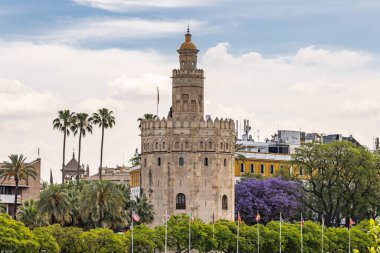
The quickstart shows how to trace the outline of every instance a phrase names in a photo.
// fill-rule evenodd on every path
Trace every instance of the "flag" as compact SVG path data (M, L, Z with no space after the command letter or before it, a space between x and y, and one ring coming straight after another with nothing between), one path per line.
M132 219L137 222L140 220L140 217L137 213L133 212L132 215Z
M192 217L192 213L190 211L189 216L189 220L192 221L194 220L194 217Z
M352 218L350 218L349 221L349 228L351 228L355 223L354 219L353 221Z
M258 211L256 217L256 219L255 217L257 224L261 219L261 217Z
M238 210L238 221L241 225L242 221L241 216L240 217L240 212Z
M157 87L157 104L159 104L159 87Z
M301 214L301 224L300 222L302 228L303 226L304 228L304 220Z

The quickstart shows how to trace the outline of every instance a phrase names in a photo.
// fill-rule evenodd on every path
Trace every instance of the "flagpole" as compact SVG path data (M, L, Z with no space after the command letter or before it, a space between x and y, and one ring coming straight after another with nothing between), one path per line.
M134 243L133 238L133 210L132 212L132 216L131 219L132 217L131 221L132 219L131 224L131 230L132 234L131 239L131 253L135 252L134 251L133 244Z
M159 88L157 85L157 114L156 114L158 118L158 113L159 99Z
M301 212L301 253L303 253L303 217Z
M191 251L191 214L190 212L189 221L189 248L188 252L190 253Z
M260 237L259 228L259 221L257 221L257 252L259 253L260 246L260 242L259 237Z
M350 217L348 229L349 231L348 230L349 234L349 253L351 253L351 219Z
M279 252L281 253L282 252L281 245L282 231L282 215L280 211L280 247Z
M167 253L167 223L168 217L167 212L166 210L165 219L165 253Z
M238 253L239 251L239 223L240 223L239 219L240 215L238 211L238 219L237 224L238 222L237 229L237 251L236 252Z
M322 253L324 252L324 218L322 213Z

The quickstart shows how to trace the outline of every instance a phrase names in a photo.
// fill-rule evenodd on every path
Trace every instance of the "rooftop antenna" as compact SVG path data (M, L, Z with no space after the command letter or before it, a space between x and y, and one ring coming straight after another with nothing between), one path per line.
M258 128L257 133L257 137L259 143L259 136L260 138L259 134L260 130Z
M188 16L188 20L187 33L189 34L190 33L189 30L189 18Z

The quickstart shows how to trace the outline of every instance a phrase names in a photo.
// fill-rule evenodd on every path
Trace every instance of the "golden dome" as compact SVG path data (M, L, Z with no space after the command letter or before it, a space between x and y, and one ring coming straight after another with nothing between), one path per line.
M180 51L182 49L196 49L196 45L191 41L191 35L188 30L187 34L185 36L185 42L182 43L180 47Z

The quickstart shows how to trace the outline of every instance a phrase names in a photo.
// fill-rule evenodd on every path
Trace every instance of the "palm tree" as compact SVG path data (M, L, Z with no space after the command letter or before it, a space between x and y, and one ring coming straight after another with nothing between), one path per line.
M102 228L105 217L108 216L117 217L122 215L126 199L122 191L116 187L114 182L109 181L104 181L102 180L98 181L93 181L89 184L84 186L80 197L81 209L80 211L84 219L94 214L98 215L98 226Z
M99 176L99 180L102 180L102 167L103 153L104 133L104 129L111 128L112 128L115 123L115 119L113 115L113 111L111 111L106 108L101 108L103 109L99 109L97 113L93 113L93 123L97 125L102 128L101 147L100 159Z
M38 202L32 199L23 202L23 206L21 207L19 212L18 214L19 220L25 224L25 225L31 229L32 229L38 226L45 225L46 225L47 222L44 215L41 215L38 211Z
M9 158L11 162L5 162L3 166L0 170L0 179L8 180L13 179L15 182L15 192L13 212L13 218L16 219L17 207L17 197L19 186L19 181L23 179L27 180L29 176L33 178L34 179L36 179L38 175L34 167L30 164L25 163L26 157L25 157L21 154L19 155L13 154L9 156Z
M72 122L72 120L74 113L69 111L70 110L61 110L57 112L59 113L57 118L53 120L53 129L57 129L62 132L63 132L64 136L63 143L63 150L62 169L62 185L64 182L64 174L65 158L66 138L67 135L68 137L70 133L70 129Z
M138 118L137 120L139 123L139 128L141 128L141 122L145 120L154 120L158 118L158 116L150 113L146 114L144 114L143 118Z
M245 162L246 161L246 157L240 152L243 152L245 149L244 145L240 143L235 142L235 146L234 155L236 161L237 161Z
M58 222L62 224L70 221L70 212L72 207L69 196L66 190L63 185L51 184L48 188L40 193L40 199L38 203L38 209L40 213L45 214L49 217L50 222L54 224Z
M73 132L75 137L79 132L79 139L78 158L77 177L76 176L77 186L79 186L80 168L81 149L81 145L82 135L84 138L87 132L88 132L92 134L92 118L86 113L78 113L73 116L73 124L71 125L71 129Z
M136 201L132 201L132 209L133 209L137 212L140 217L139 224L144 223L151 223L149 222L153 221L154 215L153 205L151 203L147 198L145 194L143 194L142 197L136 197Z

